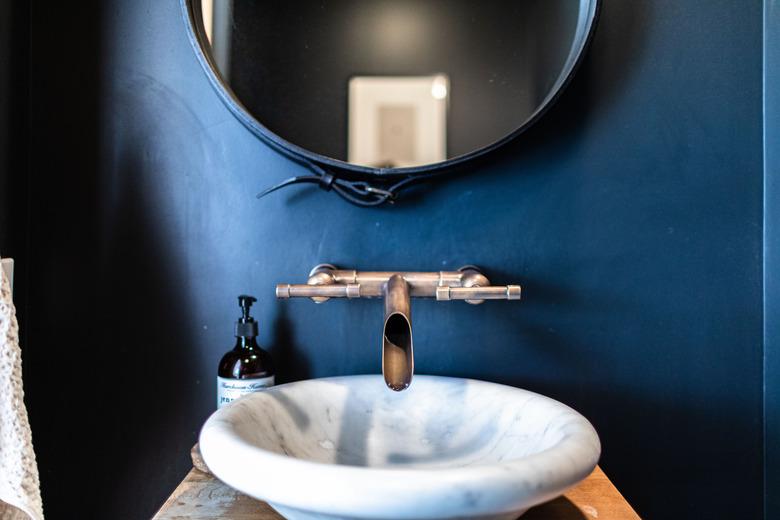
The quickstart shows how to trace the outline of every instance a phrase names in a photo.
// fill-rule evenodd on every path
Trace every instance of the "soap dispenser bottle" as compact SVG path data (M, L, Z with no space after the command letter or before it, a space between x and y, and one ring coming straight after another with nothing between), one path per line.
M234 348L225 354L219 362L217 384L217 409L242 396L274 385L275 379L275 373L271 355L260 347L256 340L258 332L258 325L256 320L250 316L250 309L256 298L246 295L242 295L237 298L243 314L236 323L235 328L236 342Z

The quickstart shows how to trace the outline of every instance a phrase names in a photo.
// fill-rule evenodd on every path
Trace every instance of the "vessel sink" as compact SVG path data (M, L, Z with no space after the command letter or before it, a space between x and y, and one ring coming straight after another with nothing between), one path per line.
M530 507L554 498L589 475L597 463L601 446L596 431L582 415L557 401L526 390L476 380L416 375L410 388L402 392L389 391L380 375L309 380L277 386L242 398L215 412L206 422L200 434L200 450L209 469L226 484L250 496L267 502L287 519L515 519Z

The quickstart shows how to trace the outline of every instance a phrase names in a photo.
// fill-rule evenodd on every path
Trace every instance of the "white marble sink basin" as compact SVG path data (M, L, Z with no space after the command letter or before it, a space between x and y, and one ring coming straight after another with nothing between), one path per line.
M474 380L416 375L410 389L397 393L388 389L380 375L310 380L278 386L240 399L212 414L200 433L200 447L206 464L218 478L241 492L268 502L287 519L514 519L530 507L556 497L591 473L600 455L600 442L594 429L584 417L559 402L525 390Z

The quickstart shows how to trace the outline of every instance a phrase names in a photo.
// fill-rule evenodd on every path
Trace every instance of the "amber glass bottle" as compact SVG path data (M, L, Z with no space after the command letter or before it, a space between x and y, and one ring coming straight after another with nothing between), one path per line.
M258 332L258 325L255 319L250 316L250 309L256 298L246 295L242 295L238 297L243 316L237 321L235 329L236 343L233 349L226 353L219 362L217 382L217 408L221 407L242 396L274 385L275 379L275 373L272 359L270 354L259 346L256 340Z

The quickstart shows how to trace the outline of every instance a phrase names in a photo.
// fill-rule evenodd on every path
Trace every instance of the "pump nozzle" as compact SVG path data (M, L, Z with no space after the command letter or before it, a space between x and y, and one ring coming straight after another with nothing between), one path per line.
M253 303L257 301L255 297L247 295L240 295L238 298L240 307L242 308L242 316L237 322L235 335L238 337L257 337L258 331L257 322L250 315L250 309Z
M247 319L250 317L249 314L252 304L258 300L256 298L249 295L240 295L238 298L239 302L239 306L243 309L243 319Z

